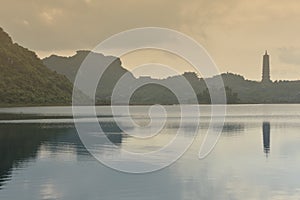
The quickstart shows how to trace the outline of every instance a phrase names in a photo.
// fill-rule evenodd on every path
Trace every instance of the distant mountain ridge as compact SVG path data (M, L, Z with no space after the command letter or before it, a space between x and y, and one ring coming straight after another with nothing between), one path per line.
M120 59L112 56L105 56L101 54L88 51L80 50L75 55L68 57L53 55L44 59L43 60L44 64L50 69L68 77L70 81L74 82L78 70L84 60L89 54L93 56L98 67L103 67L112 62L107 69L100 80L96 94L96 100L97 104L110 104L113 89L118 81L122 76L126 77L126 83L122 85L127 92L126 87L135 87L135 86L145 82L148 77L135 78L132 73L123 67ZM175 86L178 90L182 91L183 96L186 93L184 100L186 103L190 102L190 96L185 92L189 90L183 83L187 80L190 84L199 100L199 103L209 103L209 94L205 93L206 85L204 79L199 78L197 74L192 72L186 72L184 74L163 79L153 79L149 78L153 83L142 86L135 91L130 99L130 104L138 105L139 104L179 104L178 100L176 96L170 89L163 86L163 84ZM128 104L124 100L124 96L127 96L126 92L122 94L122 89L115 103L118 104ZM232 93L232 91L228 90L229 102L232 103L237 102L237 95Z
M13 42L9 35L0 28L0 105L35 105L70 104L72 91L72 86L69 80L63 75L54 72L45 67L42 61L37 56L35 53Z
M256 81L246 80L243 76L231 73L224 73L207 79L199 78L197 74L193 72L186 72L184 74L163 79L151 79L158 84L149 84L138 89L133 95L131 99L131 104L178 104L176 97L170 90L159 85L162 83L167 83L170 85L174 85L184 91L182 84L180 84L183 78L189 82L197 95L199 103L210 103L210 96L207 88L206 83L213 85L217 78L221 77L224 83L227 97L227 103L248 103L252 104L263 103L300 103L300 81L276 81L268 84L264 84ZM136 79L131 73L122 66L120 59L110 56L104 56L101 54L97 54L100 61L105 63L114 59L113 67L109 67L110 71L105 74L105 78L99 85L96 97L98 104L110 104L112 91L118 79L126 73L130 75L127 87L130 87L138 83L143 82L144 77ZM85 57L91 52L89 51L77 51L76 55L71 57L51 56L43 60L45 65L51 69L67 76L72 82L74 79L77 71ZM118 103L122 104L122 94ZM216 86L215 89L217 91L221 89Z
M98 68L103 68L108 66L104 72L98 84L96 95L97 103L100 104L110 104L110 99L114 88L119 79L126 74L128 84L132 83L136 80L132 73L122 67L121 60L118 58L111 56L104 56L103 54L97 53L92 52L84 50L78 50L75 55L69 57L65 57L54 55L43 59L43 63L50 69L60 74L65 75L73 84L77 73L81 65L85 58L89 55L93 61L94 67Z

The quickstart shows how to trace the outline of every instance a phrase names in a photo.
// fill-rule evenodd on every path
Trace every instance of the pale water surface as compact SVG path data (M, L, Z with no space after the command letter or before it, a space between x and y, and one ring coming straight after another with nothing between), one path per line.
M111 169L103 165L93 158L81 143L73 123L71 109L67 107L4 108L0 109L0 199L33 200L41 199L92 200L100 199L107 200L116 200L120 199L139 200L219 199L300 199L300 105L229 105L228 110L228 115L219 141L209 156L202 160L198 159L199 148L209 123L209 106L200 106L201 114L201 125L198 131L198 137L189 150L174 164L157 172L139 175L126 174ZM121 148L139 152L154 150L163 145L172 138L178 128L180 112L177 106L168 106L168 120L162 133L149 141L138 141L122 132L117 126L114 121L109 107L97 107L97 112L101 126L107 131L107 135L110 141ZM131 110L134 118L139 125L146 125L149 121L147 107L143 106L132 106ZM111 151L110 143L103 141L100 152L107 153ZM83 122L89 118L89 113L83 113ZM196 113L191 113L191 119Z

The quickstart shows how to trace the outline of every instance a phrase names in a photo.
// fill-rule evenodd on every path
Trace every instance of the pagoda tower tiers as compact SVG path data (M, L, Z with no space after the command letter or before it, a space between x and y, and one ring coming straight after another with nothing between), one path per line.
M265 54L263 57L263 62L262 77L262 81L260 82L265 83L270 83L272 82L270 78L270 64L269 57L270 57L267 52L267 51L266 49Z

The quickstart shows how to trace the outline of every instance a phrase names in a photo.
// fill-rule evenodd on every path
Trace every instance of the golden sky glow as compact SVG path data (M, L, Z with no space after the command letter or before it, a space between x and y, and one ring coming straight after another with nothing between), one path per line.
M300 79L300 41L299 36L300 28L299 24L300 18L300 4L298 0L292 0L288 1L276 0L190 0L181 1L177 0L146 0L112 0L108 1L94 0L0 0L0 26L12 36L15 41L37 52L40 57L44 57L53 53L63 55L73 55L77 49L92 49L100 42L111 35L128 29L146 26L156 26L170 28L180 31L192 37L205 47L219 67L221 72L232 72L244 75L248 79L261 80L261 65L263 52L267 49L271 56L271 76L272 80L281 79Z

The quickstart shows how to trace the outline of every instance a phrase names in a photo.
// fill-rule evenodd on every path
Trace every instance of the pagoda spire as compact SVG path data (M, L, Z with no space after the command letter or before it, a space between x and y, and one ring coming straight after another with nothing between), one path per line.
M265 83L269 83L271 82L270 75L270 67L269 56L267 51L266 49L265 54L263 57L262 75L262 81L260 82Z

